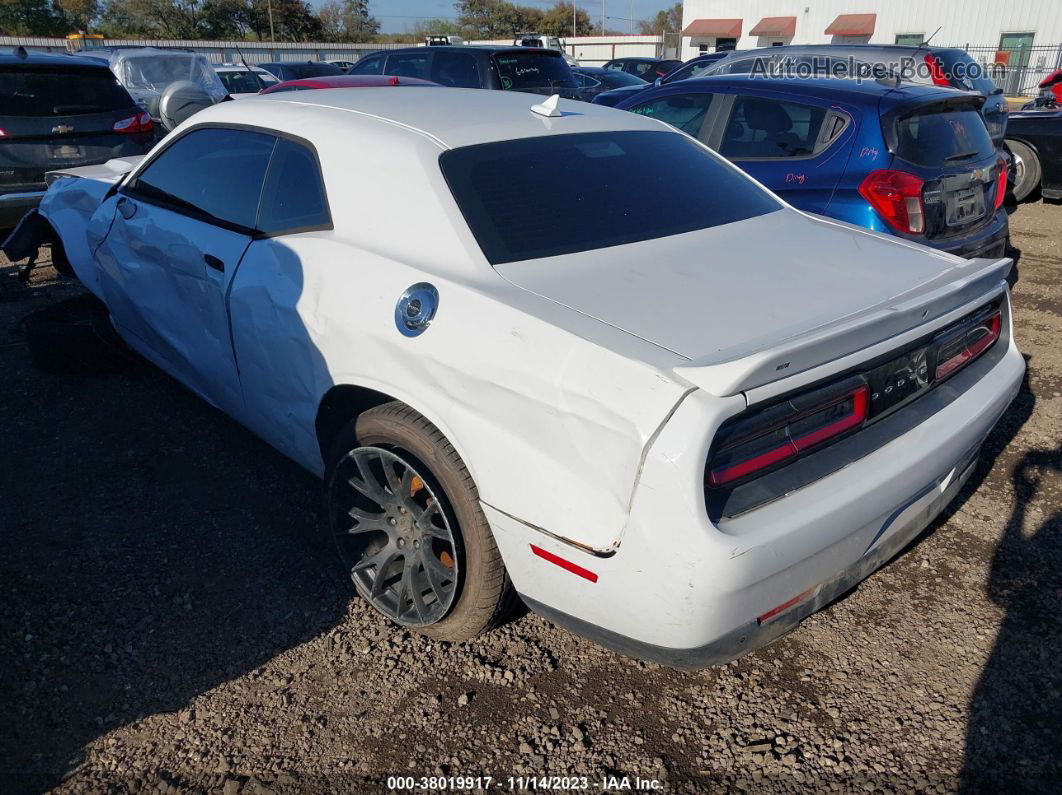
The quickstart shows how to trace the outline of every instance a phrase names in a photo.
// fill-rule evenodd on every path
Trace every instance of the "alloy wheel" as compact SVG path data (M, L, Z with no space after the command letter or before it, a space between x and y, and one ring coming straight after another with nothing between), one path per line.
M415 463L397 451L376 447L363 447L350 451L338 465L332 483L332 527L340 559L360 592L378 610L397 623L409 626L425 626L438 622L448 613L457 593L460 551L446 508Z

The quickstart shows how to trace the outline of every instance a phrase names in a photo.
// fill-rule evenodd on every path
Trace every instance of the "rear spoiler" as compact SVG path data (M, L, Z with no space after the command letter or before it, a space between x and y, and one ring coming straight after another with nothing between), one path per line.
M683 379L716 396L731 396L803 372L862 350L924 324L929 323L980 297L988 298L1003 291L1005 279L1013 266L1012 258L991 259L979 258L965 261L912 290L890 301L767 346L756 348L756 342L747 349L728 349L674 368L674 372Z

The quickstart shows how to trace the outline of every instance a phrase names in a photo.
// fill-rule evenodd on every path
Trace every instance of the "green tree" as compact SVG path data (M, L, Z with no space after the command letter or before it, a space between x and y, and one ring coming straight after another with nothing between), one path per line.
M569 2L558 2L553 7L546 11L542 19L539 31L545 34L564 37L572 35L573 21L572 17L573 9L573 4ZM575 30L575 36L593 35L594 27L587 13L580 8L576 11Z
M651 19L647 21L640 21L639 26L642 34L655 35L678 32L682 29L683 6L681 2L677 2L670 8L660 11Z
M329 0L318 10L318 16L321 22L324 35L328 40L358 42L370 41L379 31L379 22L368 13L368 0Z
M70 23L65 14L49 0L0 0L0 35L39 35L46 36L63 35L70 31Z
M88 31L99 15L101 9L97 0L56 0L56 5L74 30L83 31Z

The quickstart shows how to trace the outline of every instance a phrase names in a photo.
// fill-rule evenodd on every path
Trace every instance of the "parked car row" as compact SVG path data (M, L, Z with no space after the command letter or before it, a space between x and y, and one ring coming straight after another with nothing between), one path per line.
M356 591L387 619L440 640L461 641L497 626L515 598L561 625L626 654L685 668L725 662L767 644L871 574L919 534L953 499L973 471L979 447L1019 389L1025 365L1012 336L1006 257L962 258L794 209L711 147L743 163L763 152L811 167L836 168L838 185L867 179L816 157L838 145L851 158L876 145L873 88L851 88L838 105L816 105L811 84L792 96L747 95L733 76L676 84L656 110L633 113L524 93L411 85L412 77L375 75L376 90L271 90L259 99L215 104L186 120L145 156L58 170L41 203L2 245L15 261L53 241L53 258L96 296L125 344L324 480L328 535ZM904 224L966 221L970 186L994 207L996 186L965 178L958 187L941 183L935 206L882 190L879 198ZM936 122L899 115L893 129L907 166L917 170L931 148L968 156L962 143L924 139ZM959 93L945 112L972 126L977 104ZM994 150L983 124L970 138L992 175ZM935 90L912 86L889 109Z

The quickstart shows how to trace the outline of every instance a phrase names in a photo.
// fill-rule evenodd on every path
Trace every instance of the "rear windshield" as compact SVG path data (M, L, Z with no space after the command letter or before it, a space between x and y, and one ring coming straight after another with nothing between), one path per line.
M972 90L987 95L997 94L997 87L985 67L978 63L968 54L962 50L948 49L935 52L946 75L950 78L952 85L968 90Z
M7 116L45 117L81 115L130 109L135 104L109 69L77 69L63 70L20 67L19 69L0 69L0 115Z
M295 77L295 79L301 79L322 76L343 74L343 71L338 67L332 64L324 63L297 63L293 64L283 64L282 67Z
M914 164L932 166L947 165L986 158L994 154L994 145L981 116L975 109L960 109L914 114L896 121L897 157Z
M598 79L610 88L630 86L646 86L648 82L643 79L634 75L625 72L607 70L600 74L592 74L594 78Z
M535 137L459 148L441 154L439 164L460 208L487 259L494 264L560 255L659 238L744 220L780 209L780 204L766 192L685 135L664 131L616 131Z
M562 87L576 87L569 68L563 57L554 51L549 52L507 52L494 55L493 59L497 67L503 89L519 90L523 88Z
M257 74L249 71L224 71L218 73L221 80L229 94L248 93L256 93L267 85Z

